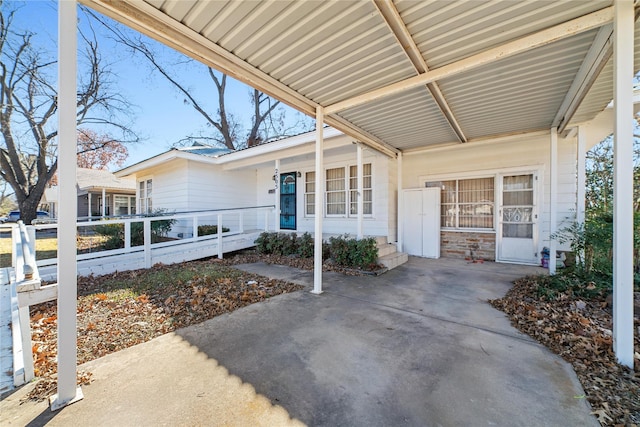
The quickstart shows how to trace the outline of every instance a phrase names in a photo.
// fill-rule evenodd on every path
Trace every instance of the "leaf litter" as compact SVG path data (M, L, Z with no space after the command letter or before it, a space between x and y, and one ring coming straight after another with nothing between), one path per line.
M214 317L269 298L273 296L300 290L302 286L279 280L271 279L232 268L229 261L211 259L171 265L157 264L150 269L119 272L101 276L78 277L77 324L77 363L81 364L144 342L177 329L202 322ZM46 399L55 392L57 373L57 307L55 301L30 307L35 376L40 379L25 399L40 401ZM91 372L79 371L77 379L78 386L91 384Z
M637 311L634 320L634 371L619 364L613 351L612 318L610 305L604 297L596 297L592 299L580 298L568 293L562 293L553 299L537 295L538 285L535 277L528 277L516 281L505 297L489 301L491 305L507 314L513 326L532 337L572 364L592 408L592 413L603 426L634 426L640 424L640 343L639 337L640 323Z

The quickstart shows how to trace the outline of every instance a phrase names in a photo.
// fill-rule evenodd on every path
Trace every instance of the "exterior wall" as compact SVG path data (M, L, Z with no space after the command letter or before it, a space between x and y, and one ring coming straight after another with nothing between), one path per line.
M537 205L538 218L537 239L538 254L544 246L549 246L550 222L550 135L537 135L519 136L492 141L464 144L412 154L406 154L403 158L403 188L423 188L426 181L445 179L483 177L512 172L538 170L539 174ZM558 170L557 229L563 228L574 215L576 208L576 138L563 139L558 137ZM446 232L447 242L461 240L451 238L452 232L468 235L467 244L473 244L476 237L473 233L461 231ZM488 233L496 236L497 212L496 208L494 229ZM569 248L558 245L557 250L566 250ZM445 246L441 240L443 251Z
M247 169L237 171L223 170L222 166L205 164L189 160L187 177L188 199L188 206L186 210L192 211L243 208L256 206L256 171ZM243 215L243 227L247 230L257 228L257 214L252 211ZM222 221L224 227L228 227L233 230L237 229L240 225L239 215L224 215ZM217 216L209 218L201 218L198 222L202 225L208 224L213 225L217 224Z
M389 227L391 223L389 208L390 204L395 203L395 194L390 194L390 172L389 165L394 161L372 149L365 148L363 152L363 163L372 163L372 185L373 197L372 216L363 218L363 233L367 236L388 236L395 240L396 230ZM296 183L296 233L314 232L314 216L305 216L304 196L306 172L313 171L315 167L314 153L301 156L297 156L295 160L283 158L280 163L280 173L295 172L300 172L301 176ZM257 205L271 205L275 204L276 193L269 193L274 187L273 175L276 162L271 166L259 168L257 172ZM327 150L324 155L324 165L326 169L356 165L356 145L350 144L337 149ZM345 215L340 217L323 217L323 229L325 234L357 234L357 217ZM273 231L277 218L273 215L269 215L269 229ZM264 220L259 218L259 227L263 227Z
M495 233L465 232L441 231L441 249L440 247L441 256L451 258L465 258L470 257L481 258L484 260L495 261L495 251L496 237Z

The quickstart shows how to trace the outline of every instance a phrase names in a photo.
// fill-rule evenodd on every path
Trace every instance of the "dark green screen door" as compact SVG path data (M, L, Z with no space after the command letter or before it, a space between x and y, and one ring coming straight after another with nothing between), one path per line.
M296 175L295 171L290 173L284 173L280 175L280 228L283 229L296 230Z

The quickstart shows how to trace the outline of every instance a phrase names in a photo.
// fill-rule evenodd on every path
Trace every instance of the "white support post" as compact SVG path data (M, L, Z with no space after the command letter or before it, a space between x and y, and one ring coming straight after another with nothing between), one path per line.
M198 216L194 215L193 217L192 228L192 237L193 239L197 239L198 237Z
M618 362L632 369L634 365L633 250L633 114L634 36L634 5L632 0L615 0L614 5L614 102L615 114L614 137L614 192L613 281L613 346Z
M553 276L556 272L556 257L557 245L556 240L552 237L556 231L557 225L557 202L558 180L558 151L557 147L558 145L557 128L553 127L550 132L550 209L549 232L549 273Z
M239 233L244 233L244 211L241 211L239 217Z
M143 220L143 228L144 250L144 254L145 268L151 268L152 264L151 255L151 221L148 217Z
M106 190L104 187L102 190L102 205L101 216L104 218L106 214Z
M357 207L358 211L357 218L357 238L362 240L363 236L363 209L364 205L363 194L364 189L363 186L363 149L362 144L358 143L357 146Z
M314 289L310 292L318 295L322 293L322 250L323 236L324 186L324 175L323 170L324 166L323 157L323 138L324 108L319 106L316 110L316 131L315 154L315 190L314 253Z
M223 257L223 252L222 231L222 215L218 213L217 218L217 235L218 255L218 259L222 259Z
M269 211L267 210L265 210L264 225L264 231L267 232L268 232L268 225L269 219L268 221Z
M76 385L77 365L77 265L76 261L77 209L76 175L77 165L76 129L77 25L77 0L60 0L58 4L58 168L59 190L58 247L58 261L57 274L59 286L58 295L58 363L57 394L50 398L51 410L57 410L82 398L82 390Z
M123 224L124 226L124 247L125 249L129 249L131 245L131 221L129 220Z
M404 227L402 215L403 215L403 195L402 188L403 190L402 169L402 161L403 159L401 151L397 156L397 211L396 215L397 231L397 238L396 236L397 244L397 251L402 253L403 247L403 243L402 239L403 233L403 227Z
M34 379L34 369L32 349L31 331L30 324L30 313L29 306L19 307L19 319L21 327L20 329L21 335L23 359L24 382L27 383Z
M91 208L92 197L90 192L87 193L88 205L88 216L91 220L92 214L92 206Z
M16 249L20 231L18 226L17 225L12 227L11 231L12 239L12 261L11 265L15 270L17 267L17 253Z
M584 126L578 126L577 145L577 175L576 220L577 224L584 224L585 218L585 204L586 196L585 198L586 180L586 139Z
M280 215L281 211L280 200L280 160L276 158L275 162L274 171L275 197L274 203L275 207L274 229L276 232L280 231Z

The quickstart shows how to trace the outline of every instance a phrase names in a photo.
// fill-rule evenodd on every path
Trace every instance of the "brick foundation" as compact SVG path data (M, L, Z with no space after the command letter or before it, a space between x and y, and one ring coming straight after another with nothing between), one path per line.
M472 251L475 258L480 258L490 261L495 261L495 233L469 232L461 232L441 231L441 246L440 251L442 257L463 259L470 256Z

